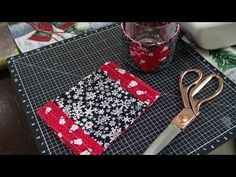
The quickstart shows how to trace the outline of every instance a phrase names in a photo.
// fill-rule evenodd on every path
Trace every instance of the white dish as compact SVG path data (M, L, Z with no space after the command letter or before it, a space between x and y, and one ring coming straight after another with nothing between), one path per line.
M195 42L201 47L205 49L215 49L232 46L232 45L236 45L236 22L181 22L180 24L182 29L189 35L190 35Z

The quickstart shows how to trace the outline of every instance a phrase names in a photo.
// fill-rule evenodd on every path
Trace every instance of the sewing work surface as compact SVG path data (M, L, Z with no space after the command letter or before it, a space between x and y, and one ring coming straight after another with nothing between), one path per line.
M37 109L45 103L53 99L73 86L81 79L99 68L100 65L109 60L113 60L156 90L160 91L160 96L147 112L144 113L140 119L131 126L127 132L123 134L106 150L104 154L117 154L121 155L125 154L134 155L142 154L146 149L155 139L168 125L174 117L182 110L183 106L181 96L179 90L179 77L182 71L192 68L197 68L202 70L205 75L214 72L220 75L224 80L224 87L220 95L208 103L201 106L200 113L194 121L182 132L164 149L159 153L164 155L185 154L206 154L213 150L235 136L236 132L236 85L203 58L193 49L186 44L181 40L178 41L172 63L170 66L157 72L147 74L135 70L123 62L125 50L124 45L122 45L122 34L119 25L115 24L110 26L72 38L13 57L9 58L7 62L19 100L20 105L23 110L39 149L42 154L72 154L71 152L35 113ZM204 96L208 92L213 92L214 83L202 91L199 95Z

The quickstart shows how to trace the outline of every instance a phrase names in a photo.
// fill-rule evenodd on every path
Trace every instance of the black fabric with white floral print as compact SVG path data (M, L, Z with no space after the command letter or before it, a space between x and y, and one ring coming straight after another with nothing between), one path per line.
M117 83L110 78L103 72L103 71L99 70L89 75L82 80L78 82L78 84L70 89L70 90L59 96L54 100L57 105L61 108L64 113L78 125L88 134L98 142L102 146L106 149L114 139L118 137L128 126L132 124L148 106L148 104L135 98L128 92L124 89Z

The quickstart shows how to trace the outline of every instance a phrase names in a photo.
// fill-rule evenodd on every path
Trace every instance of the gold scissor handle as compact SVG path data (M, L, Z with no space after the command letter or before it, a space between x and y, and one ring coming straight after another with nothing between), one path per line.
M217 96L222 91L223 87L223 79L219 76L215 74L210 74L210 75L205 78L204 78L197 83L190 91L189 95L190 101L192 108L193 111L195 115L198 115L199 113L199 109L201 104L205 102L209 101ZM218 87L215 92L215 93L207 97L202 99L196 100L193 98L210 80L212 79L214 78L218 79Z
M191 69L184 71L180 76L179 85L181 94L185 108L191 108L189 98L189 90L192 86L197 84L202 78L203 74L201 70L197 69ZM198 77L189 85L185 87L184 88L183 81L183 80L186 74L188 74L189 73L197 73Z

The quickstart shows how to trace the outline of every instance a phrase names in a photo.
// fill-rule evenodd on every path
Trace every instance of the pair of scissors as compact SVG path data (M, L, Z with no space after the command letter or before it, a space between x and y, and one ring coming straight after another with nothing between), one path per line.
M188 125L196 118L199 113L199 109L202 103L209 101L218 95L219 95L223 88L223 79L219 76L215 74L211 74L204 78L203 79L203 74L201 70L197 69L189 69L181 74L179 81L179 86L184 106L183 110L176 116L174 117L172 121L168 126L155 140L147 149L143 154L144 155L155 155L157 154L163 149ZM214 79L218 79L218 86L214 93L208 97L204 98L198 100L193 98L210 80L216 78ZM196 73L198 76L190 85L186 86L183 85L183 80L187 73Z

